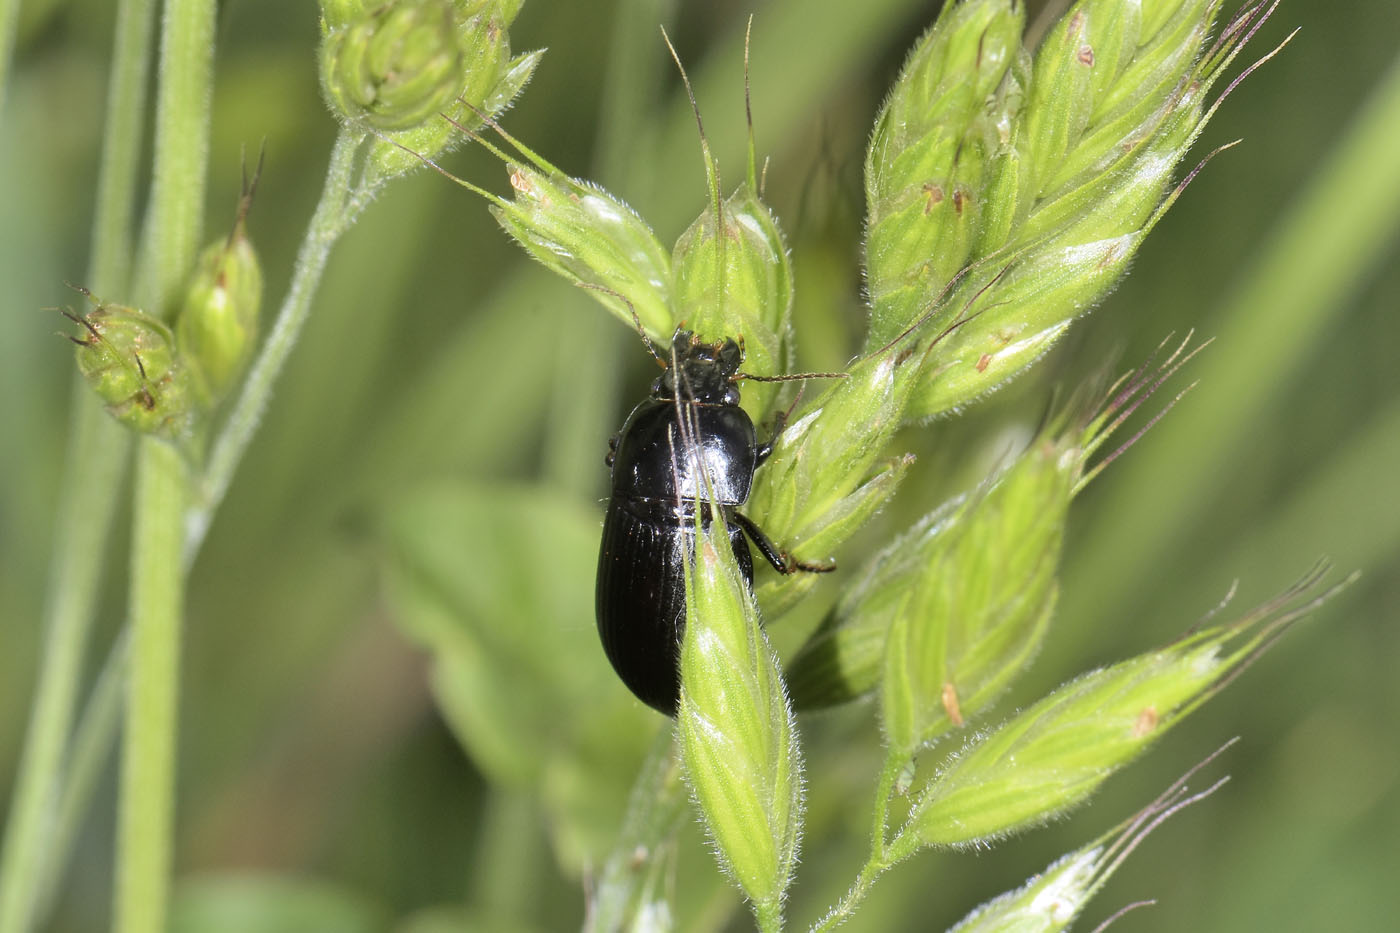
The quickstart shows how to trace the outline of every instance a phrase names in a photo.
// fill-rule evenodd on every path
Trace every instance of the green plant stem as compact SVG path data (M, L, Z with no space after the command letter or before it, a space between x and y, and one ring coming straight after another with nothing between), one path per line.
M34 926L40 926L49 916L93 795L97 788L115 742L122 711L129 647L129 631L123 630L113 646L81 715L69 746L53 832L42 863L35 893Z
M12 59L18 20L19 0L0 0L0 113L2 113L6 95L10 66Z
M148 437L139 443L131 581L131 644L118 821L118 847L114 928L117 933L147 933L164 929L170 877L174 807L179 645L184 576L181 563L186 476L184 462L174 446Z
M216 3L212 0L167 0L163 9L151 195L134 292L137 303L147 312L169 320L172 300L194 262L201 233L206 180Z
M875 805L873 810L871 838L872 842L872 859L883 858L887 837L888 806L896 782L900 773L908 764L909 758L890 749L887 754L877 785Z
M6 843L6 869L0 880L0 933L22 933L47 913L43 902L30 913L30 901L51 899L79 824L95 789L95 775L115 737L122 697L112 683L127 674L128 648L125 635L113 648L105 664L103 676L86 707L75 736L66 775L59 775L64 741L68 731L77 688L77 670L83 655L105 540L115 506L128 435L93 402L81 405L69 462L75 472L64 487L74 491L65 501L52 593L56 601L48 628L51 647L47 649L27 752L21 770ZM54 824L53 808L60 785L63 791L56 832L45 850L43 829ZM196 552L201 535L185 542L182 565L186 571ZM354 145L345 148L340 190L343 197ZM50 695L59 697L66 706L56 712ZM121 214L99 207L98 216ZM115 466L118 475L106 477L103 471ZM303 286L314 293L315 283L303 281ZM37 752L28 751L38 741L44 744ZM206 523L213 509L199 513ZM54 795L46 798L40 791L53 788ZM149 8L150 0L135 0Z
M40 924L48 911L35 899L58 883L54 874L63 864L45 830L52 825L64 754L95 608L97 590L130 445L130 439L75 376L72 417L44 621L44 645L25 743L19 764L0 866L0 933L22 933ZM99 169L88 284L98 296L124 291L130 267L131 233L154 20L154 0L121 0L117 10L101 162ZM6 70L0 62L0 82Z
M781 902L774 900L756 905L756 917L758 928L763 933L780 933L782 927Z
M322 194L299 250L291 284L271 331L252 366L240 394L213 445L198 494L188 517L188 530L184 560L188 567L201 545L210 522L265 411L275 383L302 330L333 245L368 200L363 196L352 197L351 185L356 153L364 136L343 130L335 141Z
M144 437L139 445L134 511L131 573L128 592L131 646L118 817L113 929L121 933L164 930L169 895L173 828L180 627L183 602L184 504L189 490L185 464L176 448L162 441ZM174 304L173 297L194 261L201 233L208 146L215 12L215 0L166 0L162 22L152 190L134 293L138 306L157 315Z
M847 892L820 921L811 928L813 932L831 929L839 925L851 916L864 898L879 875L902 857L892 858L891 851L899 842L901 834L891 841L888 837L888 809L898 778L910 762L910 757L891 748L887 753L877 785L872 823L870 855Z
M811 933L833 929L849 919L869 891L876 879L887 867L872 855L871 859L863 866L856 879L848 891L826 915L811 927Z
M63 488L68 491L61 503L53 568L50 578L42 659L6 832L3 861L0 865L0 933L19 933L34 928L36 891L46 883L42 871L48 852L62 765L93 615L103 561L125 465L126 434L85 391L75 408Z
M1096 534L1073 552L1077 557L1065 573L1067 602L1059 615L1091 623L1122 616L1144 580L1153 575L1215 500L1210 493L1220 475L1241 459L1240 445L1250 442L1251 435L1238 427L1258 421L1296 381L1321 334L1344 312L1400 226L1400 159L1395 159L1394 142L1400 132L1400 62L1398 58L1318 172L1265 242L1255 263L1223 304L1216 346L1196 366L1202 391L1157 426L1151 442L1156 450L1188 452L1183 457L1128 457L1101 490L1097 510L1115 520L1096 523ZM1156 490L1153 496L1142 497L1142 489Z
M7 860L14 850L19 867L5 877L0 891L39 892L22 897L0 897L0 924L36 896L40 901L26 925L0 926L0 933L20 933L45 916L78 828L96 786L95 777L115 737L122 699L121 691L112 686L127 674L128 658L127 632L112 648L99 681L79 723L68 762L68 774L59 776L62 742L67 733L77 687L76 668L85 650L87 620L91 618L96 575L101 567L102 547L69 546L58 549L66 557L89 554L81 569L93 576L89 582L78 581L66 562L59 564L52 590L64 598L64 606L84 600L82 638L53 636L52 629L71 629L71 624L50 625L52 641L61 642L63 649L50 652L56 660L45 660L45 669L59 662L76 665L65 689L47 688L66 697L67 712L44 715L42 732L52 747L44 768L22 766L20 781L42 788L62 789L62 800L58 810L57 829L47 850L42 850L40 829L53 823L52 809L46 812L16 803L9 835L23 836L27 844L6 845ZM101 470L111 459L119 469L125 457L114 457L96 441L82 442L94 431L108 437L117 451L124 454L129 436L93 402L87 407L94 423L74 430L74 454L68 461L81 471L65 487L76 491L66 502L59 540L69 526L104 541L117 498L119 475L104 481ZM188 571L216 502L207 509L190 510L199 517L201 534L186 537L181 566ZM351 143L332 162L332 175L339 178L339 198L344 199L355 148ZM335 239L314 235L330 211L319 211L307 234L307 242L324 241L327 249ZM301 284L308 296L315 291L316 282L305 277L313 271L310 262L300 263ZM61 674L40 677L40 684L64 683ZM106 489L106 504L94 501L95 494ZM40 698L34 718L38 722L40 707L48 708ZM31 814L20 828L20 814ZM61 613L64 620L75 614L72 610ZM304 244L301 256L305 259L309 250ZM345 202L323 199L323 204ZM138 0L149 7L150 0Z

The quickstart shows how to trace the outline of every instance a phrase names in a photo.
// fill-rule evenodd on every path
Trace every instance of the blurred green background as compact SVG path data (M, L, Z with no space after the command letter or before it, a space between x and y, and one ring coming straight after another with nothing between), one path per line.
M391 186L334 253L310 322L191 577L184 653L177 853L181 930L384 929L571 929L583 915L579 862L613 822L658 717L633 710L592 641L592 522L601 521L606 439L647 384L649 362L633 334L516 250L474 197L427 172ZM1364 575L1076 815L983 853L924 854L886 875L851 929L939 929L1130 814L1227 737L1243 738L1214 769L1234 775L1225 789L1156 832L1088 910L1089 923L1136 899L1157 898L1117 930L1391 929L1400 913L1400 628L1400 366L1400 7L1349 0L1335 4L1285 3L1243 56L1250 61L1300 25L1298 38L1227 100L1196 151L1243 136L1244 144L1214 161L1150 237L1126 281L1029 375L960 418L913 429L900 439L921 461L883 521L892 529L975 480L1040 417L1051 385L1071 386L1108 363L1135 364L1171 332L1219 338L1180 378L1202 381L1170 416L1079 498L1065 565L1057 634L1003 708L1037 695L1079 671L1170 641L1240 580L1239 608L1282 590L1320 556ZM735 183L743 171L743 26L753 11L752 101L769 202L783 222L795 260L800 366L839 368L863 327L859 271L863 151L881 95L940 4L902 0L527 2L510 35L515 49L549 48L535 79L505 121L511 131L568 173L596 180L634 206L669 244L703 206L703 175L693 122L656 26L665 23L691 73L722 170ZM0 132L0 799L7 802L33 684L72 392L72 357L51 311L84 276L112 21L108 2L25 1ZM231 0L220 8L207 236L226 228L237 200L240 147L266 143L267 165L250 223L275 311L322 180L334 129L316 87L316 4ZM610 729L560 751L548 729L517 733L520 749L463 748L433 699L427 655L394 625L406 602L402 554L406 526L452 555L470 606L537 606L550 620L486 614L550 658L518 670L502 701L526 731L552 715L521 700L554 667L595 686ZM874 778L871 707L804 719L811 815L788 917L800 929L843 891L863 857L866 800ZM109 765L59 899L53 930L101 930L109 911L115 768ZM680 929L750 928L693 831L682 853ZM94 675L122 619L125 518L115 534L90 668ZM449 160L458 174L505 192L505 171L477 148ZM258 925L252 902L279 904L283 926Z

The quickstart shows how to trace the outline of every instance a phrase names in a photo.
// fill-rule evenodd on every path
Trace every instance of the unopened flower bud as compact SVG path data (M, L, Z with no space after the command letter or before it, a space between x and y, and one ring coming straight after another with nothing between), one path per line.
M256 341L262 291L262 276L258 258L246 231L245 217L252 192L251 186L246 185L237 220L229 236L208 246L200 256L176 322L176 336L182 357L190 369L192 386L201 404L207 408L217 404L242 372Z
M389 178L420 167L422 158L432 158L468 138L468 134L506 109L529 81L543 53L539 51L524 53L512 58L508 30L521 5L520 0L452 0L449 27L456 62L450 74L442 73L442 97L433 92L431 107L425 95L420 118L391 127L375 126L380 138L372 143L367 161L370 177Z
M465 83L464 54L453 5L447 0L400 0L371 9L339 28L329 27L322 48L321 73L323 86L331 104L344 121L380 131L406 130L434 117L460 94Z
M112 417L135 430L170 438L181 437L189 423L190 403L186 373L176 354L171 332L162 322L138 310L122 306L104 304L93 299L94 307L82 316L64 310L63 314L82 327L83 334L69 337L77 345L76 360L81 373L103 401Z

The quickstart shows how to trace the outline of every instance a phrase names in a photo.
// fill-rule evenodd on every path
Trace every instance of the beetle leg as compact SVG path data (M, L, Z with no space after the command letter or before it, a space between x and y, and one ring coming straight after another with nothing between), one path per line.
M779 412L775 418L774 429L768 441L758 445L755 451L755 469L766 461L772 453L786 423L788 412Z
M773 430L768 441L756 447L756 460L755 467L762 465L774 450L777 440L781 435L792 412L800 400L806 385L800 386L791 404L785 409L777 413L775 417Z
M780 573L786 575L798 572L823 573L834 571L837 567L834 561L818 564L796 560L784 551L780 550L752 520L736 510L733 514L734 519L748 535L768 562Z

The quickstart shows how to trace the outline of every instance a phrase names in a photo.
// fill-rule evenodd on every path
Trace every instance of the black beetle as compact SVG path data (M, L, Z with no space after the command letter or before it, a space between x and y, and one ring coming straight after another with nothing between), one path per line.
M617 674L639 699L661 712L675 716L680 690L679 658L686 613L684 570L688 555L693 554L697 510L706 528L712 519L711 500L726 526L734 556L747 584L752 585L753 567L745 532L779 573L824 572L835 567L802 564L786 557L739 508L747 501L755 472L772 451L772 442L759 443L751 417L739 406L738 378L744 352L733 338L705 344L684 328L672 335L671 362L653 384L649 397L636 406L610 444L611 494L602 536L596 587L597 624L603 647Z

